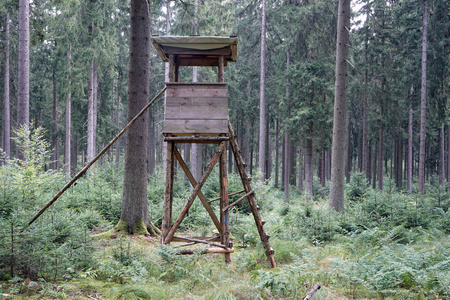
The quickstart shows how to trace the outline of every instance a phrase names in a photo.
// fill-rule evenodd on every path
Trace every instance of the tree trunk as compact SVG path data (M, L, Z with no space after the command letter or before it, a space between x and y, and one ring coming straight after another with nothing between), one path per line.
M365 66L364 71L364 84L363 107L363 118L362 123L363 121L362 136L362 172L365 173L366 178L370 178L369 163L368 145L367 136L368 127L367 120L368 96L368 51L369 29L369 25L368 25L370 14L369 15L369 8L366 13L365 39L365 43L364 44L365 48L364 61Z
M320 181L322 189L321 196L323 200L325 197L325 187L326 183L325 174L325 150L323 149L321 154L320 165Z
M378 186L379 190L383 191L383 173L384 151L384 134L381 122L380 123L379 133L378 148L378 176L377 174L378 180Z
M65 112L65 132L64 155L64 168L67 178L71 178L71 45L69 42L69 47L67 55L68 71L67 80L68 78L67 97Z
M290 142L291 144L289 134L287 129L285 132L284 139L283 164L283 179L284 193L284 197L287 201L289 198L289 187L290 169L291 171L290 164L290 158L291 156L289 152L291 151Z
M116 124L117 128L120 128L120 96L119 87L121 76L120 78L120 74L117 83L118 89L117 94L116 113ZM115 158L116 166L118 166L120 162L120 158L121 142L122 139L120 138L116 141L115 150Z
M313 198L313 147L312 132L313 134L312 121L310 124L310 129L309 127L308 134L309 138L306 139L306 144L304 148L305 152L305 194L306 200L312 200Z
M265 66L266 44L266 0L262 0L262 12L261 35L261 63L260 94L260 98L259 133L259 163L258 165L260 174L259 175L259 180L264 183L265 176L266 144L266 126L265 93Z
M52 94L53 98L52 107L52 119L51 142L51 146L52 150L50 168L56 170L59 166L58 162L59 158L59 149L57 133L57 125L58 121L57 112L57 83L56 76L57 75L53 74L53 80L52 84L53 88Z
M303 160L303 151L301 147L299 150L299 160L298 177L298 188L300 192L302 192L304 188L303 182L304 176L304 170L303 165L304 167Z
M275 144L275 182L274 186L275 188L279 188L279 130L279 120L277 117L276 121Z
M10 108L10 21L9 14L6 14L5 27L5 35L6 39L5 48L5 55L4 78L4 130L3 139L4 137L3 149L6 154L6 160L11 159L11 122L10 115L11 117Z
M439 135L439 184L442 189L442 193L444 191L445 185L445 179L446 181L445 172L445 140L444 123L443 123L440 130Z
M448 129L448 134L447 151L447 190L450 191L450 124L449 122Z
M148 208L147 190L148 136L148 111L129 129L126 140L125 168L122 207L121 219L116 227L118 230L126 230L131 233L140 234L155 234L156 230L151 223ZM130 121L146 104L149 98L150 63L150 10L149 3L145 0L131 0L131 7L130 18L129 61L128 84L127 121Z
M414 91L414 87L412 82L411 84L409 94L409 107L408 112L409 110L408 116L409 114L408 123L408 157L407 162L408 160L407 169L407 189L410 195L411 193L412 195L412 188L413 166L413 117L412 100Z
M17 122L18 127L24 125L29 126L29 52L30 44L29 21L29 0L19 0L19 33L18 56L18 85ZM23 154L19 153L19 158L24 158Z
M148 126L149 136L148 157L149 157L147 169L147 173L150 174L154 174L155 170L155 150L156 146L155 127L155 123L153 113L153 111L150 107L149 112L149 119Z
M424 0L423 15L423 21L422 44L422 61L421 66L422 70L421 81L421 103L420 126L420 135L419 158L419 193L423 194L425 185L425 147L426 131L426 97L427 91L426 86L427 74L427 17L428 11L427 0Z
M351 12L350 5L350 0L339 0L336 52L335 94L332 150L332 167L330 197L330 208L336 211L344 212L344 193L345 159L341 159L345 156L346 132L346 119L347 99L348 77L348 63L349 41L350 17Z
M95 111L94 106L94 62L92 59L90 66L90 75L88 85L88 108L87 131L87 160L90 161L95 157L95 153L94 146L95 142L94 127L94 119L95 121L94 115Z

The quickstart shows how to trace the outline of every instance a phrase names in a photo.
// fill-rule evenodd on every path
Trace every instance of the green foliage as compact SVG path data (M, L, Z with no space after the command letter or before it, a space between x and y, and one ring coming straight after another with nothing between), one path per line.
M42 127L32 131L24 127L17 131L17 140L19 147L24 150L26 161L9 161L8 164L0 167L0 182L2 186L0 212L0 244L4 245L0 249L0 277L7 279L16 276L32 278L58 279L66 274L70 274L69 268L78 270L85 268L91 264L91 249L88 229L85 222L85 211L74 214L64 208L66 204L64 200L50 209L29 228L27 224L31 218L45 203L56 192L55 187L63 184L64 177L62 173L51 171L45 171L45 167L49 160L48 143L43 139L44 133Z

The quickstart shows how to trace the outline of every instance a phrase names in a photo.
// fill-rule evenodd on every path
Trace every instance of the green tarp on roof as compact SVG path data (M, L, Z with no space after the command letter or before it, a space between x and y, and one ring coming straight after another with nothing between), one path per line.
M237 43L237 37L225 37L203 36L156 36L151 38L158 44L164 46L201 50L207 50L218 49L230 46Z

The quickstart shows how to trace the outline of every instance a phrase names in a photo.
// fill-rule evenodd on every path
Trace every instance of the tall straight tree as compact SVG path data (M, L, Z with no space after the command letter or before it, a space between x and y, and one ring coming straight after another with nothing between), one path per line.
M129 129L126 140L125 168L121 218L116 228L119 229L126 229L129 233L140 234L155 234L156 230L151 223L148 208L147 190L148 134L148 111ZM132 0L131 4L130 21L129 56L128 89L127 120L129 121L145 106L149 98L150 63L150 3L146 0Z
M71 58L72 60L71 45L69 41L69 48L67 54L68 73L67 76L68 81L67 96L66 106L65 113L65 134L64 155L64 169L67 177L71 177L71 114L72 116L71 109Z
M350 0L339 0L337 30L336 55L335 90L333 134L332 147L331 176L330 208L336 211L344 212L344 194L345 172L345 159L346 127L347 94L348 82L348 65L349 43L350 13L351 15Z
M265 69L266 43L266 0L262 0L261 35L261 63L260 86L260 102L259 131L259 170L260 174L259 179L260 181L264 181L265 175L266 143L266 127L265 92L265 82L266 78Z
M30 43L29 18L29 0L19 0L19 29L18 58L18 91L17 114L17 124L19 127L24 125L29 126L29 67L30 57L29 53ZM22 154L20 152L18 157L23 158Z
M427 91L426 87L427 73L427 19L428 9L427 0L424 0L423 13L423 20L422 43L422 60L421 67L422 71L421 78L421 103L420 126L420 133L419 156L419 193L424 194L425 178L425 158L426 120L426 101Z
M5 55L4 78L4 128L3 137L4 139L3 148L6 154L6 158L9 159L11 158L11 148L10 139L11 131L10 108L10 88L9 90L10 84L10 20L8 12L6 15L5 28L6 43L5 46Z

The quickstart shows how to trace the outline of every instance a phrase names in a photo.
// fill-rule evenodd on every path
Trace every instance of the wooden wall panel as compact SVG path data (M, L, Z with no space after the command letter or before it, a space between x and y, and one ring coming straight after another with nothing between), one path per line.
M228 132L228 88L226 84L222 83L166 83L167 87L166 93L165 104L164 133L170 133L173 135L198 134L202 135L206 134L210 134L214 135Z

